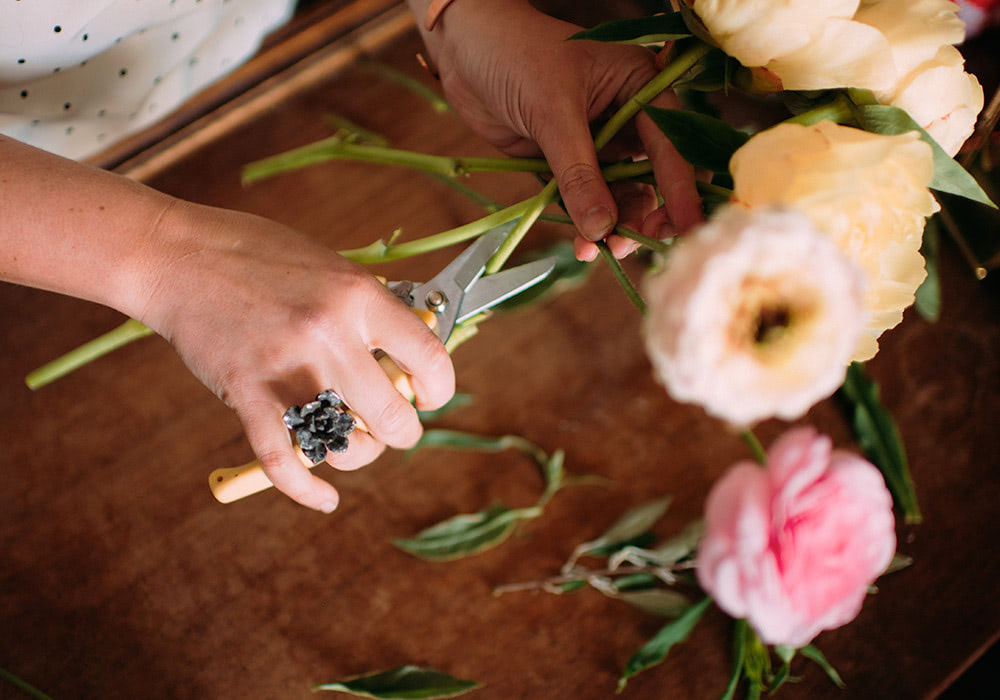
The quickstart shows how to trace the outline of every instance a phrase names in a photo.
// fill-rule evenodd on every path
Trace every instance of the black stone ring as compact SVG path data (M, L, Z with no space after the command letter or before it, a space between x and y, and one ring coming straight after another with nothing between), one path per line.
M355 426L355 419L346 411L346 407L338 395L332 390L326 390L317 395L315 400L302 406L294 405L287 409L283 415L284 424L294 432L296 441L304 454L315 464L322 462L328 452L344 452L348 447L348 436Z

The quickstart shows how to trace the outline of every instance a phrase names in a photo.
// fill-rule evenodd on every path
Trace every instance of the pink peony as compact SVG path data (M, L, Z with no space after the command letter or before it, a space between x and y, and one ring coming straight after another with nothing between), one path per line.
M831 450L831 440L806 427L788 431L770 448L766 470L751 462L736 463L716 484L707 499L705 534L698 551L698 579L704 590L713 596L719 607L734 618L745 618L765 643L802 647L822 631L846 624L858 615L868 587L888 566L896 549L892 500L879 471L866 460L847 452Z

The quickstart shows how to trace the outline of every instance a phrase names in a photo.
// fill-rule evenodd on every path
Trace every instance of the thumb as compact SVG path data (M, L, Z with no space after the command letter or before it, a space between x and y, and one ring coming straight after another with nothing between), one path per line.
M616 203L601 173L589 128L585 110L566 110L556 118L545 119L542 131L537 138L537 142L551 168L567 211L583 237L591 241L601 240L613 229L618 215Z

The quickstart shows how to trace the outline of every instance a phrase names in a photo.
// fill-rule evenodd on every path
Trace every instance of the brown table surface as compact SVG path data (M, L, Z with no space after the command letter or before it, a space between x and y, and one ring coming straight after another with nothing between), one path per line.
M205 484L208 471L252 458L235 416L189 373L166 342L155 337L136 342L37 392L24 388L29 370L123 321L119 313L81 300L0 284L0 471L0 666L58 698L307 698L313 684L413 662L484 683L470 698L611 698L623 663L663 622L590 590L562 596L528 593L491 596L494 586L553 575L576 544L596 536L628 507L669 492L675 503L656 531L666 536L699 515L708 488L730 463L747 455L742 442L696 408L674 404L655 383L641 345L638 316L600 261L586 285L543 303L494 317L455 356L459 388L475 401L435 424L490 435L519 434L550 450L565 449L568 471L605 477L612 485L565 488L517 537L486 553L451 563L422 562L393 547L390 538L408 535L455 513L479 510L496 501L530 506L542 489L533 465L515 453L489 455L433 450L406 459L389 452L369 468L352 473L323 472L341 489L342 506L330 516L304 510L273 490L225 507L214 501ZM812 663L794 665L802 681L780 691L788 698L914 698L935 696L1000 633L997 418L1000 409L999 308L996 284L975 282L949 243L942 248L943 317L932 325L910 311L869 366L903 432L925 521L899 530L900 551L914 557L913 567L884 579L855 622L816 640L849 687L838 691ZM463 223L482 214L476 205L424 175L384 166L340 162L317 166L244 189L238 180L242 164L328 135L322 115L335 113L384 135L398 147L451 155L492 154L454 115L436 115L420 97L351 67L192 153L150 180L173 195L273 217L340 249L363 245L400 227L409 239ZM730 666L727 619L714 609L663 665L634 677L623 698L713 698L722 692ZM511 202L538 191L533 177L512 175L470 181L496 199ZM420 41L412 30L388 45L379 58L428 83L414 59ZM837 403L825 401L805 419L847 447L853 440ZM377 268L392 277L426 278L454 253L446 251ZM536 247L569 235L565 227L539 226L529 243ZM767 422L757 432L767 444L786 426ZM0 682L0 697L22 697L14 687Z

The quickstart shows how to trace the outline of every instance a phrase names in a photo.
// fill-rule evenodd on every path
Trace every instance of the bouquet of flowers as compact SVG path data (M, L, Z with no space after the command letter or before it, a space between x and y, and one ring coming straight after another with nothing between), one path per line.
M902 443L861 363L877 355L879 337L902 320L903 311L916 302L933 306L933 279L921 251L926 220L939 209L934 190L995 206L973 177L952 158L972 134L984 102L983 91L956 48L966 33L956 5L946 0L847 0L836 2L753 0L685 0L663 14L599 25L570 39L643 44L661 53L663 70L605 123L594 139L598 151L642 109L670 139L684 159L712 178L699 184L708 214L705 224L676 240L657 241L620 226L615 231L650 250L652 263L642 285L634 286L606 247L600 247L628 296L644 314L644 339L655 375L673 399L699 405L727 428L741 431L753 457L731 466L709 493L703 519L658 545L649 531L669 505L666 498L629 510L598 539L581 544L558 574L539 582L502 586L500 592L532 587L563 594L586 585L672 619L628 661L619 683L663 660L673 645L684 640L712 603L733 618L735 664L723 697L732 697L742 682L751 698L783 685L797 653L822 665L836 683L840 677L811 643L819 633L852 621L877 577L906 563L896 552L894 502L907 523L920 520ZM538 219L567 219L544 211L560 197L551 179L535 196L506 207L487 201L460 180L479 169L549 173L544 159L449 158L394 150L356 126L341 122L333 137L247 166L246 182L335 158L361 159L427 170L479 200L491 212L477 221L415 241L384 240L342 254L364 264L399 259L473 239L501 223L517 222L485 272L499 272ZM521 521L539 516L547 500L567 482L561 456L511 436L498 440L427 430L421 444L524 451L539 463L548 486L535 508L499 507L447 520L396 544L415 555L439 561L472 554L501 541ZM704 93L747 92L782 101L791 116L755 134L736 129L705 110L665 110L648 104L668 88L689 96L691 105L709 105ZM806 426L792 427L765 451L752 433L754 424L773 417L792 422L840 388L851 405L858 442L866 456L832 448L831 439ZM385 697L416 687L431 698L464 692L475 686L432 670L406 667L320 687ZM652 183L648 161L626 161L605 166L605 179ZM474 335L479 316L456 329L450 348ZM105 345L148 332L133 320ZM37 386L65 369L67 363L28 379ZM604 558L599 569L580 566L583 557Z

